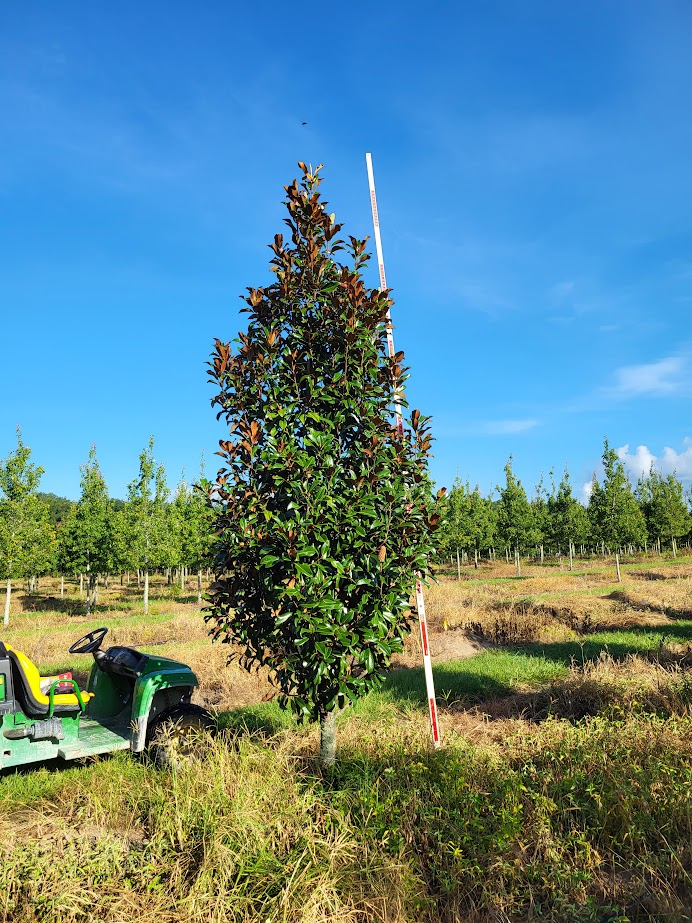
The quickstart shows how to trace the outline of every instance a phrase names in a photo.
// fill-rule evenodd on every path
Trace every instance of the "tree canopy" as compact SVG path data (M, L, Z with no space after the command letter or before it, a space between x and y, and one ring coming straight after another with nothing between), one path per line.
M290 706L298 719L323 720L328 713L381 684L411 622L410 597L416 571L427 574L437 519L427 468L431 439L427 417L414 410L400 436L391 410L394 390L402 397L407 372L402 351L389 359L386 344L390 292L366 288L361 272L368 259L363 240L338 238L341 228L319 197L320 172L301 165L303 178L286 187L290 242L277 233L271 246L273 284L247 290L248 328L232 346L217 339L210 367L211 379L220 389L213 401L228 426L228 438L220 441L221 468L209 494L217 521L216 572L208 613L214 636L242 644L245 667L267 665L283 706Z

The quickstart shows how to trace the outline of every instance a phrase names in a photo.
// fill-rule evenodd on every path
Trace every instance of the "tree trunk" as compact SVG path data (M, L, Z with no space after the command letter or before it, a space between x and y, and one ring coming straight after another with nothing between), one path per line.
M677 556L677 548L676 541L674 536L671 536L672 547L673 553L673 557L676 558Z
M198 599L198 605L202 605L202 570L203 569L199 568L197 577Z
M94 585L95 578L90 574L88 580L87 584L86 597L86 614L88 618L91 614L93 601Z
M64 575L61 575L60 598L64 598Z
M573 549L574 547L572 542L570 540L569 545L569 571L573 571Z
M184 592L185 588L185 567L181 565L180 572L180 586L181 592Z
M542 566L544 563L544 546L542 542L540 545L540 562Z
M509 551L508 546L505 546L506 558L506 563L509 564Z
M460 569L460 564L459 551L458 546L456 550L457 572L457 578L459 582L461 578Z
M521 576L521 569L519 549L518 546L515 546L515 565L516 563L517 576Z
M618 582L622 582L620 567L620 562L619 553L620 552L616 551L615 556L617 576Z
M144 572L144 614L147 615L149 608L149 571L147 567Z
M80 597L83 592L84 588L83 573L80 572L79 579L80 577L80 588L79 586Z
M9 577L6 584L6 596L4 610L3 626L8 628L9 620L10 609L11 593L11 580Z
M474 568L478 570L478 550L476 547L474 550Z
M321 740L320 747L320 759L323 766L330 767L334 765L336 758L336 709L322 715L320 719Z

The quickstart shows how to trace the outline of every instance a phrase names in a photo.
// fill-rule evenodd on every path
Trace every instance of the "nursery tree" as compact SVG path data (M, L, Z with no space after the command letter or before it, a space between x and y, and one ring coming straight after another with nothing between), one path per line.
M646 521L649 534L659 540L663 537L670 538L674 558L677 556L677 548L676 539L687 534L690 528L691 520L681 483L674 472L664 477L661 471L651 468L647 477L639 480L637 493Z
M392 389L402 394L406 373L401 352L390 360L385 350L390 294L366 287L360 273L368 258L364 241L337 239L339 228L318 195L319 172L300 164L304 178L286 187L290 243L277 234L271 247L274 283L249 291L243 311L249 315L247 331L240 334L235 348L217 340L210 367L211 380L221 389L212 402L228 425L229 438L220 442L221 467L215 485L207 484L217 530L215 581L210 588L208 612L212 636L243 646L240 662L247 669L266 665L282 706L291 708L297 719L321 721L323 762L335 760L335 710L381 684L412 620L410 600L415 570L425 576L433 549L432 531L437 522L427 464L431 441L427 419L415 410L400 435L392 415ZM350 253L349 263L340 262L337 253Z
M126 506L126 519L128 538L132 553L133 564L144 574L144 613L148 615L149 603L149 575L152 568L160 567L167 563L170 540L168 514L166 503L169 495L163 464L156 464L153 453L154 437L150 437L147 448L141 452L139 462L139 474L128 486L128 498Z
M560 553L566 545L569 556L569 567L572 571L576 543L586 542L589 536L590 529L588 515L586 509L573 495L569 472L566 467L563 476L556 489L551 473L551 493L547 500L548 526L551 539Z
M506 478L504 487L498 487L499 496L498 507L498 526L500 534L507 547L513 548L514 552L517 575L521 575L520 553L521 549L535 540L536 534L532 510L521 481L517 479L512 470L512 458L511 455L504 469Z
M209 566L213 534L205 493L197 486L189 485L185 480L183 472L170 507L170 513L175 549L175 555L180 567L181 589L184 589L185 570L193 567L197 572L198 603L202 603L202 568ZM204 459L202 459L200 481L204 480Z
M479 555L483 548L490 549L494 544L496 538L497 522L497 513L495 505L490 497L484 497L481 493L478 483L469 496L473 529L472 539L474 551L474 566L478 568L478 561Z
M469 484L465 484L457 477L446 499L444 523L441 528L447 549L456 554L457 578L461 580L460 555L460 550L469 548L473 544L474 534L473 509Z
M88 616L97 600L97 576L111 572L114 562L114 539L113 516L107 487L98 463L95 446L91 446L87 463L81 467L81 495L62 527L59 537L61 565L68 573L84 573L87 578L86 600Z
M594 473L588 511L593 537L615 551L617 578L621 582L620 561L620 550L622 546L630 543L643 546L646 536L646 526L643 514L634 495L623 464L605 438L602 459L604 474L602 486Z
M37 574L42 560L51 555L54 533L50 526L47 506L39 500L36 494L44 469L31 463L31 449L22 442L21 429L17 428L17 448L0 461L0 575L6 580L6 590L3 625L8 627L11 601L12 580Z
M535 539L539 544L540 562L544 564L544 544L545 540L549 535L548 502L547 492L545 488L543 474L542 472L540 478L535 487L535 494L530 503L533 518Z

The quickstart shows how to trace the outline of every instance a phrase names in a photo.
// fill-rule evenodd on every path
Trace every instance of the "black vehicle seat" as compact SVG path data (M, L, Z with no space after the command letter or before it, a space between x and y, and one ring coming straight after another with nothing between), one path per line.
M37 668L26 655L5 643L12 665L13 679L15 687L15 694L26 713L33 716L48 715L50 702L48 694L42 691L41 684L46 678L41 677ZM53 696L54 714L73 712L81 707L75 693L60 693ZM94 693L79 691L85 705L93 697Z

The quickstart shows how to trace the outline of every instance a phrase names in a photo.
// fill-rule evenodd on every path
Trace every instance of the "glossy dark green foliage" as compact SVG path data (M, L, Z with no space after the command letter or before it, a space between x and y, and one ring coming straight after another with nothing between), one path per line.
M427 466L431 442L428 420L415 410L400 437L392 413L393 388L402 394L407 373L402 354L387 358L386 335L390 294L366 287L360 273L368 258L364 241L338 239L340 229L318 196L319 172L300 164L304 177L286 188L290 243L277 234L271 247L274 283L247 292L248 327L233 346L216 340L209 376L220 389L212 402L228 425L229 437L219 443L223 465L214 484L206 483L217 526L215 581L209 591L207 617L214 638L241 645L240 662L248 669L267 665L283 706L289 706L298 718L315 720L381 684L411 621L410 599L416 570L426 575L437 521ZM339 262L338 254L349 254L350 264Z

